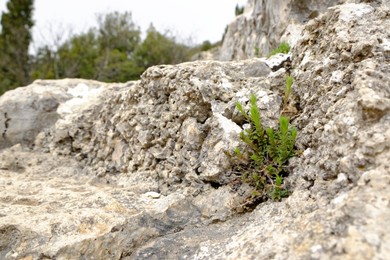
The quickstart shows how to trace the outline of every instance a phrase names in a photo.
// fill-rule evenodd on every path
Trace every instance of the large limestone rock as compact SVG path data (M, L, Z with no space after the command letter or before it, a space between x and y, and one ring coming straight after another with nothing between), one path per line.
M38 80L28 87L20 88L13 91L6 92L2 97L0 101L0 149L17 143L30 144L34 141L36 135L44 129L49 127L55 123L59 117L57 109L59 105L67 101L74 104L82 102L83 98L88 94L96 95L102 85L102 83L83 80L69 80L59 81L42 81ZM87 91L86 87L97 91ZM84 84L88 82L89 87Z
M346 0L330 0L326 1L318 0L274 0L270 1L266 0L249 0L242 15L237 16L235 20L229 25L221 48L219 51L219 56L214 56L218 59L223 60L237 60L251 58L258 56L265 56L283 40L294 46L299 37L303 24L309 20L314 18L324 11L329 7L345 1Z
M281 99L278 94L282 87L271 89L270 81L264 78L272 71L265 63L259 60L250 60L236 63L226 63L210 61L183 64L179 67L173 66L160 66L151 68L144 73L140 82L122 89L117 94L106 97L101 103L85 107L77 113L65 114L54 126L41 145L56 154L73 156L86 165L91 167L102 177L106 174L126 173L131 178L149 178L150 189L166 194L175 184L188 185L196 185L196 181L207 181L219 184L229 182L224 173L229 169L229 163L223 149L229 150L238 145L238 135L240 128L230 119L237 120L234 114L235 100L248 98L251 92L259 94L265 123L274 124L280 109ZM275 76L283 79L284 73Z
M59 103L55 112L58 119L44 128L38 127L35 140L3 150L0 154L1 199L0 226L2 232L0 257L8 259L45 256L53 258L68 259L79 258L83 255L100 259L114 259L130 255L138 247L151 239L176 232L188 226L195 227L226 220L234 214L233 208L239 205L244 197L231 191L229 184L236 177L228 174L231 165L223 150L230 151L239 144L238 137L242 120L234 109L236 100L246 101L251 93L258 95L265 125L274 125L280 111L285 69L273 74L267 63L259 59L233 63L211 61L188 63L177 66L160 66L151 68L143 74L141 81L124 84L102 84L95 89L94 82L72 80L36 82L25 89L48 86L51 91L57 92L67 84L72 86L66 93L73 96ZM15 109L15 115L24 111ZM7 95L2 103L8 104Z
M350 3L331 8L305 26L303 36L292 50L292 71L294 82L291 99L297 110L291 117L299 129L297 145L303 154L291 160L288 168L292 171L286 182L293 194L281 202L267 202L260 205L251 213L239 214L235 211L248 190L235 190L234 181L237 176L229 171L229 162L222 152L239 144L237 136L243 121L234 109L235 100L245 102L250 93L256 93L265 125L276 125L282 100L286 70L272 61L254 59L237 62L206 61L154 67L145 72L140 81L123 84L100 84L86 81L80 86L62 81L39 82L27 87L28 91L38 86L51 85L50 91L57 93L66 83L73 86L52 112L57 116L46 126L38 126L31 138L0 151L0 259L387 259L390 255L390 207L390 173L388 162L390 155L390 41L388 34L390 11L385 0L366 3ZM0 101L4 108L10 102L5 96ZM85 94L81 98L73 100L76 92ZM15 118L24 111L15 109ZM282 61L291 56L280 56Z
M387 259L390 255L389 219L390 215L390 170L388 164L390 156L390 92L388 31L390 10L376 5L350 3L332 8L325 14L305 26L304 35L293 51L294 90L299 97L302 110L295 121L300 129L298 144L303 153L301 157L293 159L290 164L294 171L289 180L294 187L294 194L280 204L270 203L260 205L253 213L205 228L187 230L151 241L136 251L134 256L141 258L147 254L162 258L177 258L183 252L195 259ZM188 240L196 244L181 242Z

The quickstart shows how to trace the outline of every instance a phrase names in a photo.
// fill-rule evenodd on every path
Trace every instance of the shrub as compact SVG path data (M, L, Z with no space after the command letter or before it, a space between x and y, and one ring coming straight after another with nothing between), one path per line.
M236 16L240 15L244 13L244 6L240 6L237 4L235 8L235 14Z
M296 150L294 146L297 134L297 128L289 126L289 119L284 116L280 116L279 121L279 125L277 129L263 127L259 110L257 106L257 101L256 96L252 94L250 98L250 106L249 111L246 111L241 103L237 102L236 107L244 117L249 126L240 133L240 138L245 144L245 148L242 152L239 148L235 149L233 154L227 153L233 161L235 171L241 173L242 181L248 183L254 188L251 197L248 199L247 204L257 204L268 199L279 201L284 197L288 196L289 192L284 186L283 177L287 176L286 165L289 159L296 154ZM290 80L288 77L287 81L289 85ZM288 98L288 93L284 96Z

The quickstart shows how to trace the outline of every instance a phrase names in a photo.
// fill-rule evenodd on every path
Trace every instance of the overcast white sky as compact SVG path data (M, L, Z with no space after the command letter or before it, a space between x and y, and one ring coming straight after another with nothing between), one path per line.
M153 23L157 30L161 32L168 29L179 35L185 40L191 38L193 43L200 43L206 40L213 42L220 40L224 31L226 25L230 23L234 17L234 11L237 3L241 6L246 4L247 0L35 0L34 21L35 19L34 37L36 44L45 41L53 41L54 35L60 33L66 35L70 27L76 33L87 29L96 24L96 14L117 11L131 11L135 23L140 26L142 31L146 31L150 23ZM0 0L0 11L5 11L7 0Z

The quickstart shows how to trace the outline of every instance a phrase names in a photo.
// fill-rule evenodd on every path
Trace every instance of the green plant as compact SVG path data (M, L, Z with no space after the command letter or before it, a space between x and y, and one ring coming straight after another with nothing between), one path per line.
M237 16L243 14L244 10L244 6L241 6L241 7L237 4L235 8L235 15Z
M287 54L290 50L290 47L288 43L284 42L281 42L283 43L280 43L278 47L274 49L268 54L268 58L276 54L281 53Z
M279 127L275 129L263 127L261 118L256 97L253 93L250 97L250 107L248 112L241 103L236 102L236 108L244 117L249 126L240 133L240 138L246 145L245 151L236 148L231 156L234 160L235 169L242 174L242 180L254 187L250 201L263 201L269 198L273 200L278 201L289 195L288 191L283 185L283 177L287 175L285 166L290 158L294 156L296 151L294 147L297 134L297 128L289 126L289 119L284 116L280 116L279 123Z
M20 86L24 86L30 83L30 66L32 59L29 53L29 47L32 41L32 30L34 23L33 15L34 5L34 0L9 0L6 5L7 10L1 13L0 14L0 96L6 91ZM6 1L2 1L5 5Z
M292 76L288 76L286 77L286 81L285 94L283 100L283 108L284 110L287 106L289 98L291 92L291 88L293 83L293 78Z
M254 48L255 52L255 57L260 57L260 52L259 47L256 47Z

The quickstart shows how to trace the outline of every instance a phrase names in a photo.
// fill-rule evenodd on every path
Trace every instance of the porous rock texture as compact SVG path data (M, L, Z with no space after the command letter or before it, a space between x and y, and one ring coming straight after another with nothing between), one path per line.
M249 0L244 9L244 13L236 17L234 21L229 24L220 49L219 54L216 58L227 61L244 59L267 55L272 49L276 48L281 41L287 42L293 47L299 38L304 23L324 12L327 8L346 1L344 0L331 0L327 1L317 0L275 0L271 1L265 0Z
M293 47L299 38L303 26L307 21L316 17L327 10L327 8L348 1L346 0L329 0L325 1L321 0L249 0L244 9L244 13L238 16L230 23L224 36L222 45L218 53L213 55L214 58L225 61L251 58L261 56L265 56L272 50L278 46L282 41L287 42Z
M58 106L66 101L72 99L74 103L82 103L83 98L87 95L96 95L103 83L84 80L75 81L64 80L60 82L52 81L38 81L28 87L20 88L16 91L10 91L4 94L0 102L0 149L12 144L19 143L27 144L33 142L37 134L55 123L59 117L57 111ZM88 86L84 84L88 81Z
M3 122L3 149L0 153L0 259L388 259L390 255L390 171L388 162L390 154L390 13L385 2L351 3L333 7L306 25L302 36L292 51L293 92L291 96L292 121L299 129L297 146L303 153L289 161L290 175L285 181L292 194L281 202L265 202L249 213L237 213L236 209L249 190L244 184L238 191L234 187L235 174L230 171L229 161L223 151L241 145L238 139L243 120L234 109L235 100L246 102L250 93L256 93L264 124L274 127L280 114L286 73L290 69L281 68L273 72L264 59L253 59L236 62L200 61L171 66L157 66L147 70L140 81L123 84L107 84L76 80L56 81L39 81L25 88L48 88L60 96L57 107L51 110L54 118L46 127L39 125L30 139L11 139L11 129L30 129L30 125L13 125L11 114L17 118L24 111L6 104L15 104L13 97L23 94L24 89L17 89L0 98L1 114L8 113ZM291 57L281 55L281 63Z

